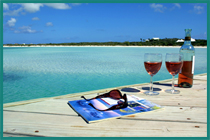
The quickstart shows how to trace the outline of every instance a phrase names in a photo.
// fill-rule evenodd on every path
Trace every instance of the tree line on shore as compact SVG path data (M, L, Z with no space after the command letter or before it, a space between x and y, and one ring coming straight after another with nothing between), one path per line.
M131 42L127 41L123 42L89 42L69 43L49 43L31 44L5 44L3 45L14 46L26 46L43 45L54 45L71 46L83 46L87 45L102 46L179 46L183 45L183 42L175 42L179 39L177 38L164 38L166 39L161 39L157 40L153 39L148 39L148 41L147 41L140 39L140 41L138 42ZM193 46L207 46L207 40L199 39L198 38L195 42L191 42Z

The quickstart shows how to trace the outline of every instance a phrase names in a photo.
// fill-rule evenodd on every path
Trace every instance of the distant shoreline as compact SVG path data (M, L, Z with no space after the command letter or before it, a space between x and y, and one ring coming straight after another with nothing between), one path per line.
M168 47L173 48L179 48L182 46L115 46L101 45L86 45L82 46L72 45L29 45L31 46L26 45L22 46L24 45L20 46L13 46L3 45L3 47L163 47L170 48ZM194 48L207 48L207 46L194 46Z

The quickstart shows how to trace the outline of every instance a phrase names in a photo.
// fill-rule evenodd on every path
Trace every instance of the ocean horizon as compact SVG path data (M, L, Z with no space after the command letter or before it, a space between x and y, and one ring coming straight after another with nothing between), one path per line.
M157 53L162 53L162 65L160 70L157 74L153 76L153 81L158 81L172 78L165 66L165 53L179 52L179 47L103 47L97 46L99 47L3 47L3 103L7 103L40 98L56 96L89 91L135 84L148 83L150 82L150 77L145 70L143 62L144 60L144 53L152 52ZM194 75L198 74L207 73L207 48L195 48L195 66Z

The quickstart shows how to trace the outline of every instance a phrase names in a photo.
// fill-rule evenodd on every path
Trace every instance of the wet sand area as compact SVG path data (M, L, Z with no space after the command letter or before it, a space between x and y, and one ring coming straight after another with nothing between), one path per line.
M201 74L199 75L194 75L194 82L192 88L183 88L175 87L182 92L179 94L173 94L165 93L164 90L171 88L171 79L160 81L154 83L154 90L159 91L159 96L146 96L143 92L149 89L149 83L139 84L119 87L100 90L66 95L49 98L44 98L18 102L3 104L3 136L6 137L207 137L207 74ZM152 112L143 113L97 122L88 124L70 108L67 102L71 100L79 100L82 94L87 98L95 97L99 93L104 93L113 89L119 89L123 93L135 95L165 107L163 109ZM177 83L177 79L175 79L175 83Z

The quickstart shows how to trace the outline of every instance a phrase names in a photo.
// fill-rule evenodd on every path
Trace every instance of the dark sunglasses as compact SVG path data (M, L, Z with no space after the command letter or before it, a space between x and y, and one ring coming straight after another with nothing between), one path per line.
M124 102L120 102L116 105L113 106L109 108L104 110L100 110L96 108L90 103L88 104L91 106L95 109L99 111L105 111L118 109L125 108L128 106L127 97L125 93L122 97L122 95L120 91L116 89L117 90L111 90L110 92L100 95L97 96L93 98L89 99L87 99L83 96L80 97L83 98L87 101L89 101L93 99L108 97L115 99L124 99Z

